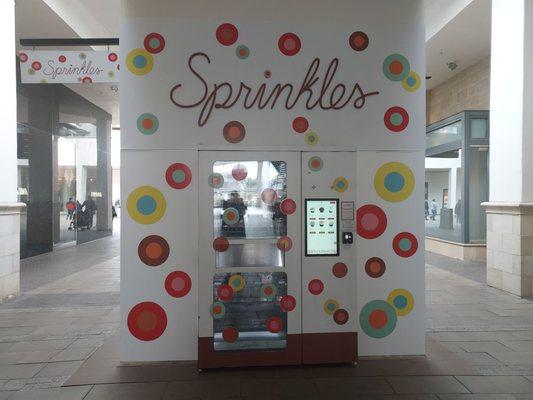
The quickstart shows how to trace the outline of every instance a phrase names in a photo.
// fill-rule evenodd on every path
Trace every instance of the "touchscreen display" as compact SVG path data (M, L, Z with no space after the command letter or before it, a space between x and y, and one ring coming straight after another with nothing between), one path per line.
M338 228L338 199L306 199L305 204L305 218L306 240L306 256L337 256L339 253Z

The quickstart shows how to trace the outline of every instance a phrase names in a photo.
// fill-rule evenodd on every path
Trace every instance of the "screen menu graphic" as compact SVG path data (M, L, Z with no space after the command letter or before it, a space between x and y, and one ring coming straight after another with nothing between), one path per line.
M320 255L324 256L331 255L338 255L339 250L338 241L338 200L334 199L306 199L306 255Z

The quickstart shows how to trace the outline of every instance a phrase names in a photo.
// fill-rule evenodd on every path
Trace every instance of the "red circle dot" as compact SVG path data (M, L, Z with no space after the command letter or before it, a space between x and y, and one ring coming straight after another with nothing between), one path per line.
M218 252L222 252L226 251L229 247L229 242L227 238L223 237L216 237L213 242L213 246L214 250Z
M224 341L230 343L237 341L239 335L239 331L234 327L231 326L224 328L222 332L222 336Z
M225 46L229 46L233 44L237 41L238 37L238 30L233 24L227 23L219 25L216 31L216 37L219 43Z
M41 63L38 61L34 61L31 65L34 70L37 71L41 69L42 67Z
M324 289L324 285L322 281L318 279L314 279L309 282L308 287L309 292L314 295L319 295Z
M336 263L332 268L332 272L334 276L338 278L342 278L346 276L348 272L348 268L345 263L339 262L340 263Z
M292 123L293 130L298 133L303 133L307 131L309 127L309 123L307 119L304 117L299 117L295 118Z
M294 33L286 33L281 35L278 41L278 48L284 55L289 56L294 56L300 51L301 47L301 42L299 37Z
M64 55L60 55L58 58L59 62L63 63L66 62L66 57Z

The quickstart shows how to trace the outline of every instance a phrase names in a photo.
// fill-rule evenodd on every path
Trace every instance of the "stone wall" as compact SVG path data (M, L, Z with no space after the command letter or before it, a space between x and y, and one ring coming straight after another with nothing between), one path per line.
M22 205L18 203L12 204L0 204L0 301L6 297L19 294L20 288L20 210Z
M460 112L467 110L489 110L490 106L490 55L477 63L467 68L448 80L436 87L426 92L427 113L426 118L428 125Z

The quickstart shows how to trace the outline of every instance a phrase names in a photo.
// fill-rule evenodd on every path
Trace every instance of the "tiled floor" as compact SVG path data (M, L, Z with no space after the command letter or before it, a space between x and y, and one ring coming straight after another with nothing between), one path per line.
M506 400L533 399L533 301L512 296L485 286L483 265L478 263L462 263L432 254L427 256L427 357L374 359L364 359L357 365L238 369L199 373L193 363L169 363L161 365L120 366L118 357L119 285L118 240L116 236L23 262L23 295L0 305L0 400L47 399L81 400L106 399L303 399Z

